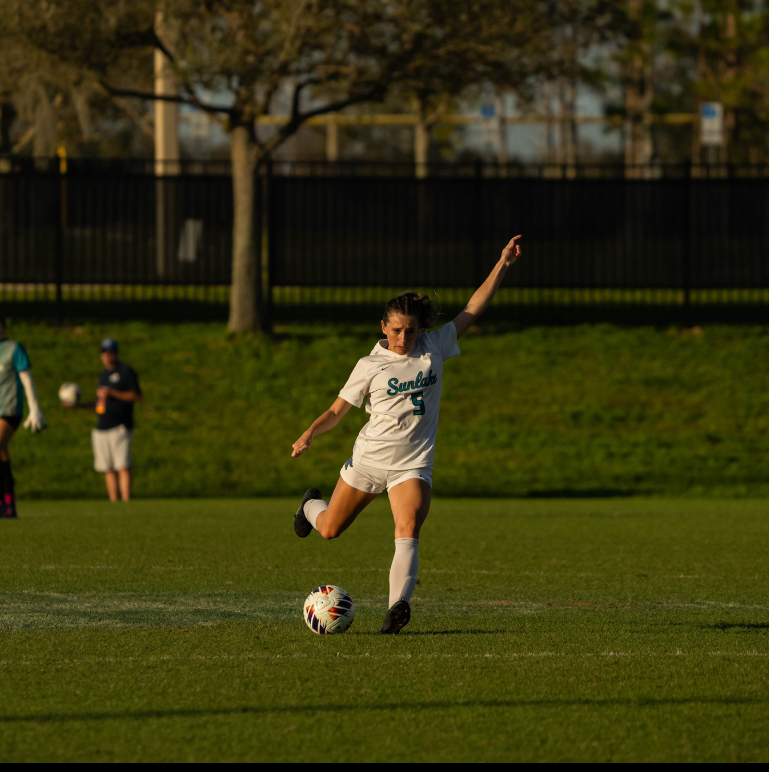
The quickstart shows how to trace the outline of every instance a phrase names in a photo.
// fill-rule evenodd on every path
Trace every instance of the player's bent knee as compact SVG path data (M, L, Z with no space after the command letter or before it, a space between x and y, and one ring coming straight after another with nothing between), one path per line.
M334 526L328 527L324 525L320 525L318 530L321 535L324 539L329 540L337 538L341 535L342 529Z
M316 528L324 539L329 540L334 539L339 537L345 529L345 524L337 522L328 522L329 518L327 517L319 517L316 522ZM322 515L326 516L329 511L325 511Z

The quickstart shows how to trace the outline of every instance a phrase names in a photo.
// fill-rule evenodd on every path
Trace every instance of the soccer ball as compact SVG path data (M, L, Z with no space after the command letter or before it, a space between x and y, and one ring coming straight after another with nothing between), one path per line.
M329 585L323 585L314 590L304 602L303 611L305 622L312 631L319 635L343 633L351 626L355 616L355 607L352 597L343 589L337 586Z
M69 406L78 404L82 395L81 388L76 383L68 382L61 386L58 392L58 397L62 404Z

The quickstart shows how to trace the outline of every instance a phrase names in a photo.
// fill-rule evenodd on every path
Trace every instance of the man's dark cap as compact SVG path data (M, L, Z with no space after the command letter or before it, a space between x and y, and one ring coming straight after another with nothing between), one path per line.
M111 351L114 352L118 352L118 343L114 339L110 338L105 338L101 343L101 352Z

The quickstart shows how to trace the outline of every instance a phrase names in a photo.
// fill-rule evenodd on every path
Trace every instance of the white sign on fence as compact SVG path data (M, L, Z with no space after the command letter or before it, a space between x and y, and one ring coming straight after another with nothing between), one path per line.
M722 103L714 102L703 103L700 112L700 132L701 144L704 146L714 146L719 147L724 144L724 113Z
M203 220L197 219L186 219L181 230L179 245L177 254L177 258L179 262L193 263L197 261L202 242L203 228Z

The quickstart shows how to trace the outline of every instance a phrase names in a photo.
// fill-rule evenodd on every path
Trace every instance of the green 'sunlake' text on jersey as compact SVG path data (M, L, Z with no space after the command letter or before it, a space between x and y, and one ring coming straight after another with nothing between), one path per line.
M370 414L370 419L360 432L353 449L353 462L380 469L403 470L432 466L438 425L444 361L461 353L457 343L457 330L452 321L438 331L420 333L416 345L408 355L399 355L388 349L386 340L380 340L369 355L359 360L339 396L359 408L367 397L366 411Z

